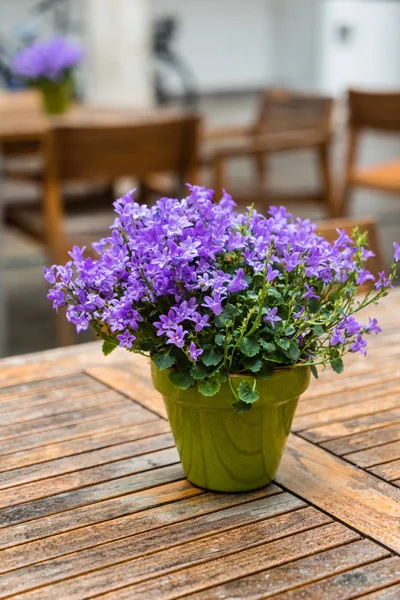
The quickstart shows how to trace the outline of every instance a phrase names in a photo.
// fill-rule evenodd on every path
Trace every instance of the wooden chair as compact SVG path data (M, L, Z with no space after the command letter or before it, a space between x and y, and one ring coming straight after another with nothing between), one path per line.
M393 161L368 167L356 167L357 151L361 135L368 130L389 134L400 134L400 91L388 93L376 92L365 92L354 90L348 90L348 107L349 111L348 128L348 142L346 158L345 179L339 208L339 212L342 216L348 213L351 193L354 188L366 188L379 190L391 194L400 195L400 157Z
M283 203L286 199L311 200L324 203L329 215L335 215L335 209L333 201L329 160L332 131L333 98L300 93L279 89L272 89L261 93L257 118L253 124L248 127L223 128L204 132L203 139L209 143L214 142L210 149L203 156L203 164L211 166L214 172L214 185L216 190L220 191L224 188L229 188L227 177L227 166L229 161L238 157L248 157L252 159L255 167L255 186L251 186L245 193L245 199L261 197L263 202L278 201ZM268 189L265 158L274 153L291 151L308 149L314 152L318 162L321 182L321 188L315 193L306 192L290 194L281 194ZM240 190L232 190L235 199L241 197Z
M68 240L65 229L62 187L66 181L94 181L104 179L115 180L116 178L134 176L141 180L148 174L154 172L170 172L174 174L180 187L187 181L192 179L196 160L197 144L198 116L180 114L142 119L127 124L123 122L81 125L73 122L54 127L45 138L42 149L45 159L43 207L39 215L19 209L8 215L9 220L20 229L44 245L50 259L56 262L62 262L66 257L66 252L73 243L84 243L89 240Z
M378 273L382 271L386 268L379 240L379 234L376 220L372 217L364 217L355 219L345 218L332 219L320 222L316 231L332 244L338 237L337 229L345 229L350 238L355 226L358 226L361 233L368 232L368 248L376 255L368 259L367 263L367 267L374 276L378 276ZM368 288L368 281L364 287Z

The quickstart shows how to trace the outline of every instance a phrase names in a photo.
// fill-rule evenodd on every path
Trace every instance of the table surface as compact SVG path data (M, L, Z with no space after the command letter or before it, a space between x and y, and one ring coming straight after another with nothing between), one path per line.
M256 599L260 598L338 600L353 598L395 600L400 598L400 355L399 289L369 312L380 317L383 334L371 337L369 357L354 355L347 358L345 374L338 376L327 370L302 397L276 482L264 489L245 494L216 494L197 489L185 480L159 395L152 389L146 359L118 350L104 359L97 343L6 359L0 362L0 598L75 599L92 598L157 600L187 597L199 599Z

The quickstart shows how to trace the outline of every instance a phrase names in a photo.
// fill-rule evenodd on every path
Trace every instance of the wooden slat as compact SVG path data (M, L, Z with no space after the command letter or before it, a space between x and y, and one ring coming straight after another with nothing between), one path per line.
M51 549L55 546L58 548L56 556L63 553L64 549L70 544L72 548L80 547L77 541L80 537L80 528L118 518L135 513L150 507L149 502L153 499L156 505L160 498L168 497L170 486L177 485L179 489L193 488L198 495L203 491L195 488L184 479L182 470L178 464L161 468L153 471L144 472L136 476L133 481L124 482L125 486L119 485L119 495L111 498L106 497L93 504L89 504L55 514L36 518L22 525L18 524L0 529L0 549L26 544L32 551L33 557L35 548L43 544L41 539L59 534L64 537L45 540L44 548L47 558L53 556ZM83 533L83 549L89 545L86 529L82 529ZM58 546L57 540L61 540L61 546Z
M345 406L324 410L295 418L293 431L298 432L310 429L333 423L338 423L381 412L397 408L399 405L399 394L391 394L389 395L371 399L363 402L352 404L351 401Z
M140 455L131 459L127 459L87 469L59 477L55 477L5 490L1 493L0 504L0 523L7 525L30 520L37 517L59 512L103 499L119 495L121 486L124 490L129 480L134 478L134 474L159 467L179 463L179 458L175 447ZM158 443L154 442L155 448ZM150 438L154 440L158 438Z
M147 433L138 439L119 444L112 445L105 448L89 451L72 456L31 466L23 469L19 469L3 473L0 478L0 490L16 486L25 486L12 489L18 499L18 492L26 488L26 484L41 481L38 485L46 487L43 480L51 478L51 485L63 475L63 480L68 473L84 470L86 475L88 468L113 463L128 458L132 458L140 454L151 452L157 449L175 446L172 434L168 433L157 434L157 430L152 429L153 423L158 426L159 421L143 425L148 429ZM87 480L90 484L90 475Z
M24 424L22 427L18 428L18 431L29 431L30 424L28 423L45 417L53 417L57 415L73 412L110 403L123 400L123 396L118 396L114 393L103 386L103 389L99 389L95 392L81 395L75 397L71 396L63 400L55 398L54 401L32 407L24 408L0 413L0 437L3 432L8 433L3 427L15 424Z
M380 446L376 446L362 451L350 453L345 455L346 459L363 468L367 468L397 459L400 459L400 440Z
M108 571L111 565L123 562L123 565L111 568L114 577L118 570L123 581L125 572L129 572L129 583L136 578L144 580L160 573L236 551L295 532L306 530L331 521L327 516L311 508L292 510L305 504L287 494L280 494L269 499L247 503L235 508L221 511L188 521L183 528L181 523L144 532L140 535L129 536L114 542L92 548L56 559L13 571L0 577L0 597L7 594L10 589L15 593L89 573L94 585L99 586L101 580L109 580ZM60 593L62 598L68 592Z
M360 596L360 600L397 600L400 596L400 583L395 585L391 586L369 594Z
M80 390L88 385L93 385L93 380L84 373L80 373L66 377L47 379L32 383L0 388L0 411L8 410L8 403L11 409L18 406L22 407L33 406L41 403L47 400L49 396L60 394L61 395L75 392L74 388Z
M147 598L145 600L157 599L170 600L224 583L248 574L279 565L357 540L359 536L354 532L337 523L332 523L301 533L237 553L179 571L172 577L159 577L137 585L133 585L100 595L99 598L106 599L130 600ZM72 599L85 597L76 594ZM42 593L47 588L41 588Z
M0 427L0 441L7 440L12 438L57 428L57 426L68 425L78 421L81 422L99 414L101 410L102 405L107 407L116 406L117 409L122 407L128 410L143 410L136 407L134 403L118 394L113 391L110 391L96 395L96 406L82 409L70 412L70 411L21 423Z
M315 600L319 600L322 598L325 600L349 600L353 598L359 598L361 594L379 589L400 581L400 558L398 557L384 559L379 561L324 580L320 582L304 586L290 592L277 595L275 599L284 600Z
M400 478L400 460L397 460L389 462L383 464L377 465L368 469L369 472L388 481L392 481L396 480Z
M339 456L345 455L350 453L380 446L395 441L400 440L400 423L398 424L388 425L356 434L342 437L320 444L325 448L330 451Z
M336 438L359 433L400 422L400 408L376 413L354 419L350 419L347 421L338 422L313 428L302 432L302 436L311 441L318 444Z
M86 372L100 382L119 392L123 393L132 399L164 418L168 418L166 412L161 396L153 387L151 383L149 362L147 360L143 365L143 371L140 376L136 373L123 369L114 367L100 368L90 368Z
M369 540L360 540L346 545L312 555L308 557L245 577L191 595L191 600L260 600L291 589L303 584L313 582L335 574L347 571L355 567L389 556L389 552Z
M222 522L229 514L226 509L240 512L247 503L277 495L283 496L275 485L265 489L239 495L235 494L207 494L183 480L125 496L121 499L110 500L55 516L50 525L50 531L46 530L49 518L27 524L27 540L37 537L46 538L26 543L22 546L14 546L0 552L2 572L82 551L88 548L106 544L125 537L140 535L152 530L165 527L176 533L177 529L185 531L187 526L193 531L191 524L202 523L208 525L215 520ZM290 508L286 497L282 502L274 500L271 504L278 511L284 512ZM6 529L7 542L13 544L12 533L22 534L21 528L11 527L11 536ZM44 537L64 529L72 529L74 525L81 528L48 537ZM299 508L304 504L292 501L292 509ZM26 542L20 534L14 544ZM213 515L218 511L224 511L220 515ZM268 510L269 500L263 510ZM173 524L178 524L174 529Z
M276 479L278 483L366 535L371 537L395 551L400 553L400 491L392 486L340 459L291 433Z
M42 477L48 468L55 464L59 465L59 459L109 447L150 436L169 432L170 428L168 422L156 418L145 423L133 424L127 428L123 428L110 431L97 433L84 437L46 445L46 446L2 456L0 460L0 472L13 470L12 476L17 478L19 484L36 479L36 473ZM0 484L4 481L1 476Z
M92 435L103 432L108 432L131 425L135 425L154 420L155 416L148 411L140 410L132 410L130 405L127 411L125 402L98 408L96 411L92 410L88 416L88 420L79 420L75 423L71 423L57 428L17 437L0 442L0 456L5 454L7 455L34 448L45 447L50 444L62 441L81 438L88 435Z

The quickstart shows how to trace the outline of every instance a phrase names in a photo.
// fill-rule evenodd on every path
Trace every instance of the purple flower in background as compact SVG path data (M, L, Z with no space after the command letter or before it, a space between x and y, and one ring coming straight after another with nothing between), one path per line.
M374 333L378 334L379 333L382 331L380 327L378 326L378 322L376 318L369 318L369 320L366 326L365 327L365 331L368 333Z
M378 281L374 284L375 289L379 290L389 285L389 279L383 271L381 272L379 272L379 277Z
M272 325L275 323L282 321L282 319L277 315L278 309L279 308L275 307L270 309L269 310L266 316L264 316L264 321Z
M202 315L198 312L194 312L191 318L195 325L195 332L199 332L204 328L208 326L209 326L209 316L207 315Z
M398 243L396 242L393 243L393 244L395 252L394 254L394 258L395 262L399 262L400 260L400 247Z
M360 269L358 272L356 283L357 285L361 285L365 283L366 281L370 280L374 280L374 276L366 269Z
M184 345L184 338L188 331L184 330L182 326L180 324L176 329L175 331L168 331L166 335L167 335L168 339L167 344L173 344L179 348L182 348Z
M189 349L189 352L190 358L193 362L197 362L198 358L203 354L203 349L199 348L196 348L196 346L194 342L191 342Z
M342 328L336 327L334 330L329 342L331 346L334 346L344 344L346 341L346 337Z
M270 283L280 275L280 273L278 270L274 270L271 265L272 264L268 264L267 269L267 281Z
M202 303L202 307L203 306L210 309L215 315L220 315L222 311L221 298L219 293L217 293L212 296L213 297L207 296L204 299L204 303Z
M62 37L57 37L49 40L35 42L30 46L19 51L14 58L12 65L13 71L19 76L26 79L33 80L45 79L57 82L61 81L64 77L67 71L78 64L81 60L83 56L83 52L79 46Z
M308 299L306 300L315 299L319 300L319 296L315 294L314 289L314 288L305 283L306 292L302 295L302 299Z
M365 348L367 345L367 341L363 339L362 335L357 335L355 342L351 345L350 350L352 352L359 352L364 355L366 355L366 351Z
M228 290L230 293L234 293L242 290L248 288L248 284L245 279L244 276L244 271L241 267L237 272L236 275L228 285Z

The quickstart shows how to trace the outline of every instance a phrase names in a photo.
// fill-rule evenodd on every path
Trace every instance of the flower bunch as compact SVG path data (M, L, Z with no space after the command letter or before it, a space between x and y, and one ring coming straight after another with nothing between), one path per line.
M151 357L159 369L170 369L169 377L176 387L183 389L196 385L202 394L212 396L232 374L254 375L254 386L244 380L237 389L231 383L236 409L247 410L257 398L256 379L270 377L276 368L309 364L317 377L317 366L330 364L337 373L342 371L342 357L347 351L365 353L365 335L381 331L374 318L363 324L354 318L357 312L385 295L395 275L396 262L400 261L400 247L395 243L395 260L388 276L381 272L377 281L364 265L372 253L366 248L366 236L355 230L352 239L342 229L333 245L322 238L309 220L294 219L284 208L271 207L267 217L250 208L243 213L237 213L232 199L226 192L218 204L213 202L213 191L189 185L189 195L182 200L162 198L152 207L137 204L130 192L114 203L116 215L110 236L92 245L99 258L84 257L84 249L76 247L70 252L71 260L64 266L54 266L45 270L45 278L52 286L48 295L55 309L67 305L67 319L76 325L78 332L92 327L103 340L105 353L112 351L117 345ZM363 297L355 298L358 287L370 279L372 289Z
M83 54L81 48L77 45L62 37L57 37L50 40L35 42L30 46L19 51L14 58L12 67L14 72L21 77L32 82L38 82L45 80L55 82L59 82L66 78L70 73L71 69L81 61Z

